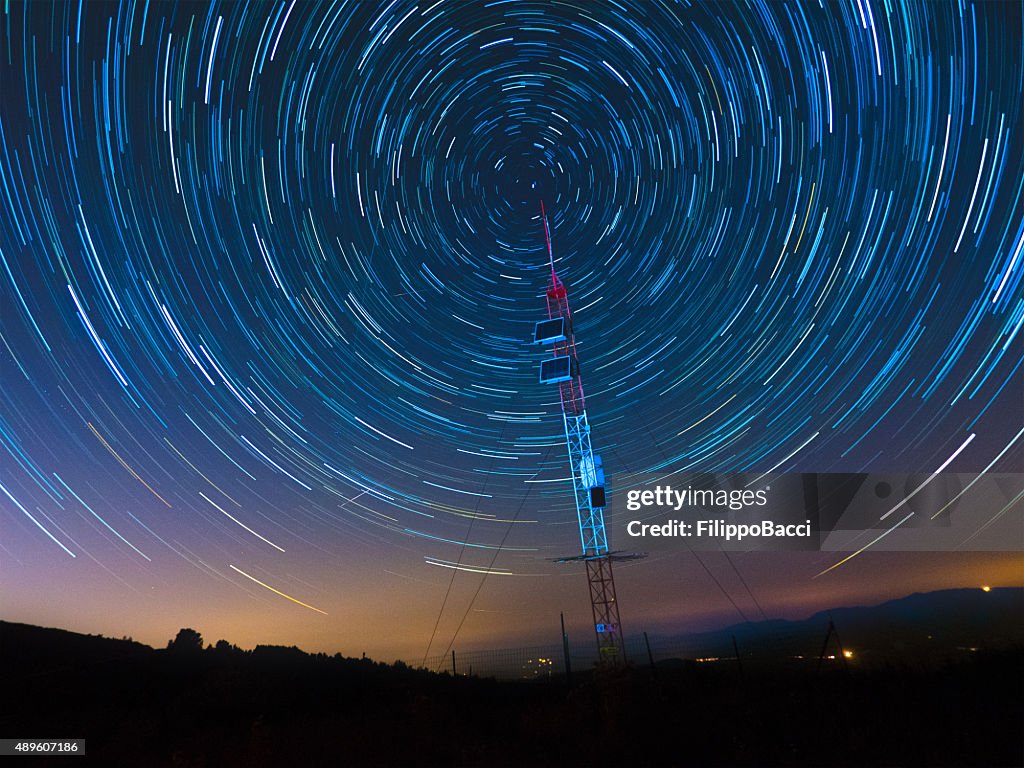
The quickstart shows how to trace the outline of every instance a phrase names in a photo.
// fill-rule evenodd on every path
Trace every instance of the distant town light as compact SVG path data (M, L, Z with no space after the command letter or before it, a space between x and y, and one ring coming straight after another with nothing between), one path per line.
M852 659L854 655L853 651L848 649L843 651L843 655L845 659Z

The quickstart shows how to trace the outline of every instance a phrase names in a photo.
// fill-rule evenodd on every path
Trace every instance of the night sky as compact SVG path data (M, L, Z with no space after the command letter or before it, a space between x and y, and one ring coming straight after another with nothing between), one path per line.
M456 646L501 647L557 641L560 609L578 640L592 631L583 570L550 561L580 548L557 391L536 382L543 349L529 344L550 274L539 205L548 211L555 266L569 291L594 440L616 491L657 471L936 471L1024 472L1024 72L1022 4L873 2L535 2L7 3L0 10L0 606L2 618L165 644L183 625L246 647L271 642L355 655L415 658L444 651L459 627ZM836 553L688 554L624 563L617 572L625 633L698 629L947 587L1020 583L1020 553L865 554L815 580Z

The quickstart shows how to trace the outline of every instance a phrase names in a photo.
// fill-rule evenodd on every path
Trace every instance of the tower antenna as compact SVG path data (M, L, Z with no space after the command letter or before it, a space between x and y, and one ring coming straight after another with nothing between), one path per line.
M553 263L553 256L549 231L543 200L541 200L540 203L547 250L549 256L549 260L551 268L552 283L553 285L556 279L554 266Z

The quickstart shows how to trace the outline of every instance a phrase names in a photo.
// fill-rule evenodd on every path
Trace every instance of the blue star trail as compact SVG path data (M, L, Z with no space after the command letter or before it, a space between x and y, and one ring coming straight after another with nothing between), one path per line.
M323 559L346 573L345 541L372 553L373 566L440 583L452 567L492 573L490 550L501 547L497 574L531 573L573 548L574 522L557 392L537 384L538 351L527 343L543 309L548 266L538 202L548 210L555 264L572 295L590 408L613 486L648 471L933 471L959 450L949 470L1021 471L1024 337L1024 11L1021 3L777 2L387 2L152 3L6 2L0 12L0 516L5 592L35 591L38 574L62 560L141 590L191 570L265 606L280 598L331 614L320 585L299 578L300 564Z

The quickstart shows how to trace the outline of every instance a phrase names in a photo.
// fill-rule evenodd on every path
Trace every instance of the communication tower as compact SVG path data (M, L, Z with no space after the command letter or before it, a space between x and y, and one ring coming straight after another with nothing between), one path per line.
M540 383L558 385L581 539L582 555L567 559L584 561L586 567L600 665L615 666L625 662L621 626L612 567L613 554L609 551L604 515L607 498L601 456L594 454L575 344L572 316L566 289L555 272L548 224L542 201L541 212L551 271L550 283L546 293L548 319L535 323L534 344L553 346L552 357L543 361L540 370Z

